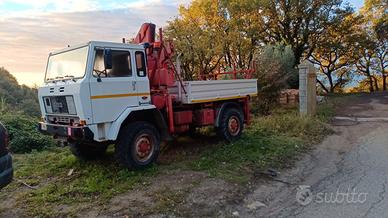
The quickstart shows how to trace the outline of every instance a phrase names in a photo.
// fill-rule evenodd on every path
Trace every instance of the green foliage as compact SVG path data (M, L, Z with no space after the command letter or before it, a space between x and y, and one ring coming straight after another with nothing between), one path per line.
M343 19L340 20L336 26L332 26L319 36L320 43L318 43L310 58L310 61L317 66L319 66L318 78L318 82L323 91L327 93L342 92L344 87L352 80L352 69L351 67L355 62L354 58L357 54L357 46L361 40L362 34L358 31L360 23L362 22L362 17L354 14L350 11L343 14Z
M236 142L229 144L220 145L205 152L199 160L193 162L194 168L206 171L213 175L229 178L238 181L246 181L250 175L247 171L262 169L266 167L277 167L286 166L297 158L297 154L307 148L306 146L321 141L325 135L330 133L329 129L322 123L318 117L301 117L296 110L286 110L282 109L269 116L261 117L255 119L251 127L247 129L242 139Z
M37 131L37 125L38 121L37 118L33 118L25 115L21 113L4 113L0 115L1 121L5 126L8 130L11 138L10 143L10 150L14 153L23 153L30 152L34 150L40 150L54 145L54 141L48 136L43 135Z
M329 27L338 25L343 13L352 9L342 7L342 0L289 1L283 0L278 1L260 0L195 0L187 7L181 6L178 17L170 21L166 29L166 37L173 41L177 52L181 54L183 74L185 79L198 78L198 74L212 77L212 71L219 67L224 68L235 66L240 69L249 68L254 60L254 54L267 44L283 44L289 46L294 54L294 67L306 56L310 55L318 42L319 35ZM297 85L297 80L293 76L290 84Z
M255 77L258 78L258 83L259 91L257 100L255 102L255 107L258 111L262 113L267 114L272 107L276 105L280 90L286 88L290 79L294 78L294 77L298 78L297 70L293 68L294 58L293 52L290 46L278 45L266 45L261 52L256 61L257 62L256 73Z
M9 132L11 137L10 146L10 150L14 153L23 153L30 152L34 150L40 150L52 146L54 143L51 137L45 136L38 132L37 129L38 118L40 113L36 89L32 89L26 86L20 86L15 78L7 70L2 67L0 70L0 121L5 125Z
M36 117L40 115L39 105L37 95L37 90L28 87L23 85L21 87L18 83L15 77L12 76L5 68L1 67L0 70L0 113L9 112L21 111L30 116L34 116Z

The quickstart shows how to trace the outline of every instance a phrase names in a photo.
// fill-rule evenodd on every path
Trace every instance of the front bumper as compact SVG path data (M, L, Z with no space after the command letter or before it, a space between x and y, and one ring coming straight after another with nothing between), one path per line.
M6 155L0 157L0 188L2 188L11 182L13 177L13 176L12 158L10 154L6 154Z
M93 140L94 136L93 132L87 127L79 127L63 125L54 124L50 124L42 122L41 121L38 125L38 130L43 133L46 134L51 135L55 137L64 137L76 140Z

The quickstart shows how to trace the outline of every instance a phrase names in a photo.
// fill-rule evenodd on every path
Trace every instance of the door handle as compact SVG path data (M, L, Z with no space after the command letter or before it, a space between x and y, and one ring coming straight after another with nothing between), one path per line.
M132 81L132 85L133 91L136 91L136 81Z

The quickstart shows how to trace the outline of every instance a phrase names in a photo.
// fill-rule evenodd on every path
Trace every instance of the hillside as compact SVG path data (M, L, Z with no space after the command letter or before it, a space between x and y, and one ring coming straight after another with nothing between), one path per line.
M8 72L4 67L0 67L0 112L4 113L10 111L19 111L31 116L38 117L40 114L37 95L37 90L33 88L28 87L24 85L19 85L15 77Z

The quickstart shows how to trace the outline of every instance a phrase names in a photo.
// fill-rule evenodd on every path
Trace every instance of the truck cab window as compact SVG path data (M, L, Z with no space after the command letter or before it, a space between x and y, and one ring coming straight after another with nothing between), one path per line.
M125 77L132 76L132 72L131 63L130 53L127 51L116 51L112 50L112 69L105 69L104 64L104 59L103 50L99 48L96 52L94 66L93 74L94 76L107 77Z
M144 52L138 51L136 51L135 54L136 59L136 63L137 75L140 77L144 77L146 76L146 72L145 61Z

